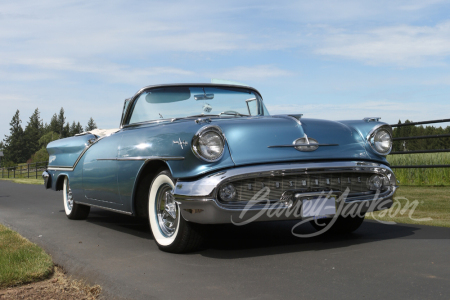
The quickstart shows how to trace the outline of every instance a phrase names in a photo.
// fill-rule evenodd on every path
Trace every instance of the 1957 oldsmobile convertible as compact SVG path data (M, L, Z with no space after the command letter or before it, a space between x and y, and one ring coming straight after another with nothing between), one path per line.
M375 118L347 121L331 121L303 118L301 114L270 115L259 92L251 87L223 84L172 84L145 87L125 101L119 130L95 131L55 141L48 145L49 161L48 170L43 174L45 187L63 191L63 203L68 219L87 219L91 207L98 207L119 213L148 218L155 242L161 250L180 253L197 249L202 239L201 224L244 223L249 221L290 220L309 220L317 230L329 225L334 232L352 232L360 226L366 212L390 208L397 185L395 177L386 159L392 147L392 128Z

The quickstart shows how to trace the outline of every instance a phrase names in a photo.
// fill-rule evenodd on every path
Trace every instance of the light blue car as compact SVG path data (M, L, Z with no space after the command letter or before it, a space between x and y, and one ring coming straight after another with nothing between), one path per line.
M63 191L64 208L68 219L87 219L91 206L148 219L156 243L161 250L179 253L197 249L202 241L205 224L232 223L242 225L250 222L293 219L309 221L319 232L325 228L337 233L354 231L362 224L366 212L390 208L397 185L395 177L386 159L392 147L392 128L375 118L347 121L332 121L303 118L301 114L270 115L259 92L252 87L224 84L171 84L145 87L125 101L119 130L97 130L50 143L47 148L50 157L48 169L43 175L45 187Z

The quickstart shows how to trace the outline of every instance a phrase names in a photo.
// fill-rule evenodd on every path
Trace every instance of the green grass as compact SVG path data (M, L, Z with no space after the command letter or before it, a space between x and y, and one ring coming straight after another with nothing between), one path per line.
M397 191L395 198L397 203L392 206L389 210L373 213L373 217L369 215L365 215L369 219L375 219L385 221L393 221L399 223L416 224L436 226L446 227L450 227L450 187L444 186L415 187L407 186L401 186ZM433 220L421 221L417 221L424 218L430 218ZM417 207L413 210L413 204L417 202Z
M21 236L17 233L0 224L0 288L8 287L36 281L44 279L53 273L53 263L51 257L47 254L39 247Z
M44 182L42 178L37 179L33 178L0 178L0 180L8 180L17 183L22 184L26 184L43 185L44 183Z
M393 169L397 179L400 181L400 185L413 185L418 186L441 185L450 186L450 168L434 168L430 169ZM413 154L391 155L387 158L391 165L439 165L443 164L450 165L450 153L424 153L422 154Z

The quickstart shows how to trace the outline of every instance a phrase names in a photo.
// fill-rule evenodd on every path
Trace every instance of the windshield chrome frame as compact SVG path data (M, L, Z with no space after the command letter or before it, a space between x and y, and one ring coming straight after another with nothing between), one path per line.
M137 123L129 124L129 120L131 116L132 109L135 103L141 94L152 89L164 87L206 87L229 88L246 89L251 91L255 93L259 101L264 101L259 91L252 87L248 86L239 85L223 84L201 83L191 83L193 84L184 83L182 84L169 84L153 85L144 87L137 92L131 99L126 111L124 117L121 121L120 128L136 126L143 124L156 123L167 122L171 122L174 118L161 119L155 120L150 120ZM264 114L264 109L260 113ZM175 119L180 119L179 117Z

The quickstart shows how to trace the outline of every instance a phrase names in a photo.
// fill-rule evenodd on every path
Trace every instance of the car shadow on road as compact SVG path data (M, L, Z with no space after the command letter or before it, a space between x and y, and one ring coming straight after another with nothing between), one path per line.
M204 251L200 252L203 256L226 259L271 255L285 253L308 251L317 251L342 248L360 244L374 243L386 240L403 239L450 239L450 229L435 227L416 225L396 224L392 225L366 220L360 228L353 233L344 235L333 235L328 233L308 238L297 237L292 234L292 228L300 221L286 221L255 223L239 227L232 225L216 225L213 229ZM312 226L307 223L295 228L294 233L304 235L315 232Z
M374 221L366 220L361 227L352 234L340 235L323 234L318 236L307 238L300 238L292 234L292 228L300 221L278 221L253 223L242 226L236 226L231 224L215 225L201 225L207 233L207 238L203 249L186 255L200 255L213 258L230 259L245 257L259 256L306 251L318 251L335 248L343 248L359 244L374 243L386 240L403 239L450 239L450 228L445 228L417 225L396 224L392 225L384 224ZM98 209L93 209L87 221L92 224L132 235L142 239L154 240L147 220ZM307 234L315 232L312 226L307 223L295 228L294 233L299 234Z
M100 209L92 208L89 216L86 221L93 224L128 234L141 238L154 240L150 230L149 222L145 219L142 219L135 217L117 213L104 210Z

